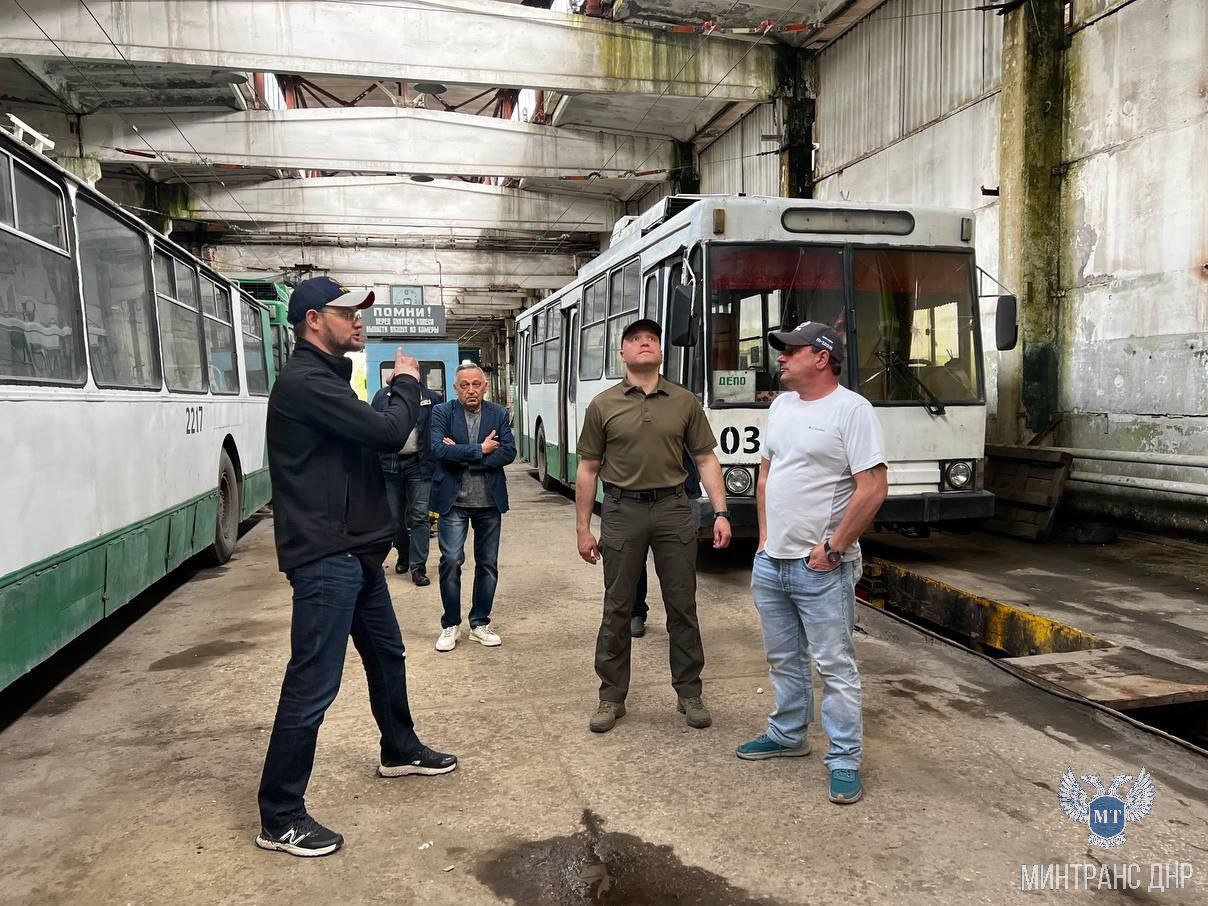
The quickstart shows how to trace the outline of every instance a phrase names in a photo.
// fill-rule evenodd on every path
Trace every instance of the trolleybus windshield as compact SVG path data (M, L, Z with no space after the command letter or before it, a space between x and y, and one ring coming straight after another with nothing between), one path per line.
M854 367L856 390L875 402L956 403L981 401L981 389L974 332L975 314L972 295L971 256L961 252L852 248L854 316L844 306L844 247L755 244L714 245L710 250L709 291L712 402L755 405L768 403L780 392L776 352L767 345L767 333L811 320L833 326L849 342L847 369Z

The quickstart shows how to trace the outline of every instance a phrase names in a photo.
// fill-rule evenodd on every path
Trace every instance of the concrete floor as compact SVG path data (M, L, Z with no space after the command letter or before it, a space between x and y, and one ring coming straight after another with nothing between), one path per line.
M279 903L297 900L361 903L953 903L1063 902L1068 895L1020 893L1020 864L1137 862L1146 871L1139 892L1096 892L1095 902L1203 903L1208 869L1208 801L1203 760L1173 745L1017 682L992 665L904 628L869 608L861 608L858 646L865 681L866 799L845 809L828 804L819 756L754 763L736 760L733 746L762 731L771 700L744 556L717 557L702 568L699 604L708 661L705 694L715 719L711 730L690 731L676 713L666 668L667 638L659 612L647 637L635 642L635 681L626 718L602 737L586 729L597 689L591 659L600 604L600 572L575 556L572 505L515 467L509 471L514 507L505 520L496 619L505 645L492 651L464 640L451 654L437 654L439 591L390 576L409 652L412 705L424 741L459 754L462 766L450 777L383 780L374 777L377 741L358 658L349 652L344 687L324 726L307 804L319 819L346 834L346 849L331 857L305 861L256 849L255 790L288 649L289 587L276 568L268 521L247 534L227 567L197 572L0 734L0 901L7 903ZM1080 774L1154 773L1158 796L1151 816L1128 829L1128 844L1115 851L1088 848L1085 829L1067 821L1057 807L1056 788L1067 765ZM1155 862L1191 862L1197 872L1190 889L1147 894L1148 866ZM826 746L819 727L810 732L816 754Z

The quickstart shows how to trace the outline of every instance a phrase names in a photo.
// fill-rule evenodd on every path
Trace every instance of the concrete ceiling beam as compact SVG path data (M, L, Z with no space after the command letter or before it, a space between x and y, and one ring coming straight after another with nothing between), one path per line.
M242 224L251 229L270 229L297 224L325 225L332 231L369 227L378 232L392 228L441 227L448 228L533 230L558 234L578 232L609 232L622 210L617 202L602 198L553 196L462 181L438 180L428 183L415 183L404 177L363 176L276 180L250 185L195 185L190 197L190 216L198 220Z
M659 181L673 164L673 148L669 142L536 125L486 117L411 108L314 108L230 113L175 113L175 125L160 115L93 114L82 118L80 139L87 154L105 162L129 163L143 159L149 144L167 161L179 165L213 164L265 168L326 170L447 176L560 177L593 173ZM640 177L634 171L659 171Z
M83 5L55 0L25 0L32 21L13 3L0 7L0 55L60 58L60 50L70 58L195 66L218 70L274 72L584 92L759 101L772 97L776 84L775 54L771 48L681 34L631 28L600 20L489 0L414 0L406 4L317 2L306 0L118 0L89 5L96 22Z
M526 291L557 289L573 280L576 273L574 260L568 255L526 255L522 253L416 249L361 249L326 246L224 245L204 247L203 256L222 272L231 276L253 276L291 271L304 267L355 285L398 284L443 287L447 299L466 291L469 296L489 294L491 298L518 297Z

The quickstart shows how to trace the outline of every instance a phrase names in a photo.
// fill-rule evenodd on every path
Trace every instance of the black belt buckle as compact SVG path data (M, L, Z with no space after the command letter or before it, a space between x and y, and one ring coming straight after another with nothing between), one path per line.
M639 502L651 503L658 501L658 492L657 488L652 490L643 490L630 492Z

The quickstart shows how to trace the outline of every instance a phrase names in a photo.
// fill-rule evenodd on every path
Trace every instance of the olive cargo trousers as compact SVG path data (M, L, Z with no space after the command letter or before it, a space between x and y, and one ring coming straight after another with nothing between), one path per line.
M630 625L638 582L646 563L647 551L652 550L666 608L670 648L669 656L673 687L680 698L700 696L704 656L696 608L696 575L697 523L692 504L681 486L656 500L641 500L621 495L616 489L607 489L602 503L600 541L605 587L603 614L596 645L595 668L601 681L600 700L623 702L629 690L631 642Z

